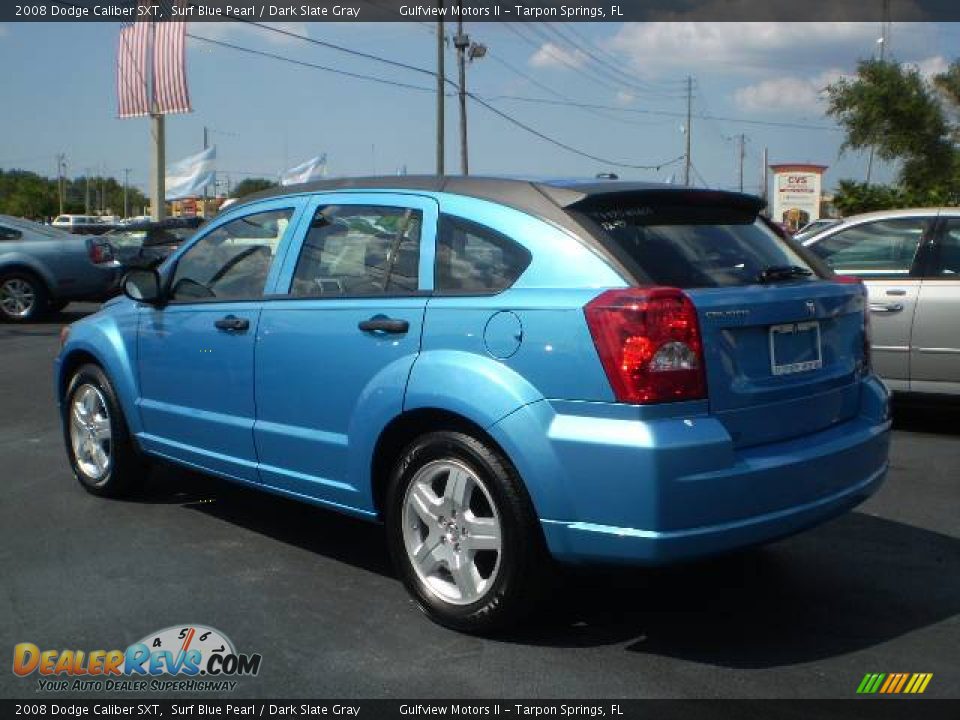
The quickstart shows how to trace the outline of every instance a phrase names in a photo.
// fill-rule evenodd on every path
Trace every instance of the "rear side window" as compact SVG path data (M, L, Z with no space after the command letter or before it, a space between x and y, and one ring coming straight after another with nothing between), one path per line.
M762 274L771 268L797 267L810 272L808 276L799 275L790 279L799 281L819 279L809 264L749 210L719 206L645 204L641 202L629 202L582 210L585 215L599 225L621 254L628 256L651 283L680 288L704 288L748 285L758 283Z
M291 295L304 297L323 296L354 296L407 294L417 291L422 215L420 211L408 208L365 205L328 205L317 209L303 243L290 290Z
M437 247L435 271L435 287L437 291L468 294L489 294L499 292L511 286L530 264L531 256L528 250L509 238L489 228L461 218L441 214Z
M946 222L942 238L936 250L933 268L930 276L956 279L960 279L960 219L951 219Z
M898 218L864 223L839 231L810 246L811 250L838 272L859 275L903 276L909 275L922 238L933 219L913 218Z

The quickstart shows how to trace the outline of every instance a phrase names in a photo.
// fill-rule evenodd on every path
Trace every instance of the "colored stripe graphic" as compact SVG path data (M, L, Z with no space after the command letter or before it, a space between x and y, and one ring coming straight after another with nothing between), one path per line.
M857 688L857 694L923 694L932 679L933 673L866 673Z

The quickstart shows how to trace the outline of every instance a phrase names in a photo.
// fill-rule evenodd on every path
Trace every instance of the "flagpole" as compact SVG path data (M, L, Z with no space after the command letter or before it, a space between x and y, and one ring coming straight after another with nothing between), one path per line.
M152 218L157 221L163 220L166 216L165 191L165 119L163 114L159 112L155 89L155 79L152 72L153 64L149 63L148 70L150 80L149 95L152 107L151 118L151 136L153 143L150 186L151 190ZM156 50L156 22L151 22L151 47L147 57L154 58Z

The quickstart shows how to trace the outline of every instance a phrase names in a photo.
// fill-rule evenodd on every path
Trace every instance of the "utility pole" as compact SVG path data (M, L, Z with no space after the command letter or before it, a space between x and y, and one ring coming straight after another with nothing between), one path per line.
M445 72L444 63L445 47L444 24L442 17L443 5L443 0L438 0L438 8L439 12L436 31L437 37L437 69L436 126L436 172L439 177L445 174L444 162L445 140Z
M128 198L129 174L132 168L123 168L124 177L123 194L123 215L124 219L129 218L129 203Z
M692 161L691 157L692 115L692 76L687 76L687 108L685 134L685 154L684 177L684 185L689 187L690 181Z
M64 214L64 197L65 193L64 180L64 176L66 160L66 156L63 152L56 155L58 179L59 214Z
M739 191L743 193L744 187L744 171L745 149L746 135L741 133L738 137L739 145Z
M91 172L91 168L86 168L85 171L86 178L85 179L85 214L90 215L91 211L90 179Z
M464 176L468 175L468 163L467 128L465 74L466 50L469 45L469 38L463 32L462 9L462 0L458 0L458 8L457 33L454 39L457 55L459 78L459 104L460 116L459 120L460 140L461 172Z
M889 39L891 26L890 17L890 0L883 0L882 9L881 35L877 42L879 46L879 59L881 63L885 62L885 58L888 51ZM875 147L871 145L869 152L867 172L866 175L866 184L870 184L871 180L875 153Z
M208 194L208 187L206 184L203 189L203 203L202 216L207 218ZM206 151L209 146L209 135L208 128L205 124L203 127L203 150ZM216 180L214 177L214 195L216 195ZM285 141L286 143L286 136Z
M105 214L106 206L106 200L105 181L104 177L107 171L105 165L103 165L99 177L99 214L101 215Z
M765 202L768 201L768 170L769 166L768 157L768 148L764 146L762 157L762 169L761 174L762 180L761 195Z

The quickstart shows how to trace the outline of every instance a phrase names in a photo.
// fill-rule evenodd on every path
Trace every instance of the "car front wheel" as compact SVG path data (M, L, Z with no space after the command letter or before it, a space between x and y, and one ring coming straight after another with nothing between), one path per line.
M131 438L115 392L109 380L101 368L92 363L80 367L72 376L62 404L64 439L69 460L75 476L86 491L99 496L116 497L130 494L142 481L148 467Z
M422 610L438 623L462 631L479 633L497 631L515 624L534 607L546 583L549 563L536 517L516 471L502 454L472 436L456 432L436 432L422 436L407 448L391 474L387 503L387 528L391 554L399 574Z

